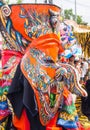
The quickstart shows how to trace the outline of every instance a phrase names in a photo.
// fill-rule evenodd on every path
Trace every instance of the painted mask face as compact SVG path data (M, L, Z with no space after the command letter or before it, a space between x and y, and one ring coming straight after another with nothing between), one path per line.
M86 96L86 92L82 89L78 88L78 82L76 82L77 79L76 74L74 70L74 68L67 64L68 65L59 62L58 55L62 50L62 48L59 42L59 40L57 36L52 34L53 35L49 35L41 37L34 41L33 42L29 48L27 50L25 55L22 60L21 65L21 69L24 75L27 79L31 85L35 93L36 98L38 106L40 118L42 124L45 125L52 119L57 112L59 107L62 102L63 90L64 86L67 86L70 91L74 92L74 86L78 92L77 94L81 94L85 96ZM73 72L73 76L71 81L71 76ZM74 82L74 85L71 84ZM69 88L72 86L72 89ZM77 86L77 87L75 86L76 84ZM75 74L75 78L74 76Z
M60 23L60 14L61 10L58 6L45 4L29 4L7 5L0 1L0 30L4 38L9 45L10 48L12 48L17 51L21 51L23 53L26 48L28 45L30 43L35 39L41 36L52 33L58 34L59 32L58 27Z

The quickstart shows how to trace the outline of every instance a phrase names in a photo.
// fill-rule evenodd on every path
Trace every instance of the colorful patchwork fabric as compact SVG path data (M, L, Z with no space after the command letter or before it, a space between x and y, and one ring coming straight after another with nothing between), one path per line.
M65 87L64 88L63 94L64 96L64 103L62 107L62 112L61 110L57 121L57 125L60 126L64 127L65 128L72 128L70 129L74 128L78 128L77 123L78 119L77 112L75 107L75 103L74 105L73 100L71 92Z

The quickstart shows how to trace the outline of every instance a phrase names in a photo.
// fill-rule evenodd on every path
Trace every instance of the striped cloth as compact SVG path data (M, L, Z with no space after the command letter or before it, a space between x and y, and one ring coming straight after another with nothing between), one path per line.
M79 117L79 121L82 126L81 130L90 130L90 122L86 116L82 113L81 104L81 97L77 97L75 105L76 107L77 112Z

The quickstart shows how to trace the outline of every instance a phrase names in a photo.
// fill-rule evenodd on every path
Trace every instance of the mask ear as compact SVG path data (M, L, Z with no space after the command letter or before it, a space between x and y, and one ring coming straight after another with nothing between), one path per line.
M57 26L59 22L58 15L60 18L60 16L59 12L54 11L51 9L49 9L50 19L50 23L53 29L55 29Z

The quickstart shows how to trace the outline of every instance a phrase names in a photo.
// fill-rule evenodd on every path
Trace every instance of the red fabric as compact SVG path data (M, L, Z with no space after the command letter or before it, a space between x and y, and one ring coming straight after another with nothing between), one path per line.
M8 62L9 58L13 57L11 56L16 56L18 60L22 58L22 54L20 52L9 50L3 50L2 53L2 66L3 66Z
M19 120L16 116L14 116L13 121L14 126L18 129L16 130L30 130L30 123L27 117L26 112L27 111L23 110L22 114Z
M90 130L90 128L80 128L82 129L78 129L81 130Z
M2 75L6 75L4 74L9 75L11 72L12 74L12 72L14 69L19 63L23 55L23 54L20 53L20 52L9 50L3 50L2 53L2 66L3 70ZM11 58L12 60L14 56L15 57L14 61L11 60ZM10 62L11 61L11 65ZM8 62L9 62L9 63L8 64ZM6 66L8 67L5 67Z
M46 130L64 130L60 127L58 127L57 128L56 123L58 117L58 113L49 123L46 127Z

